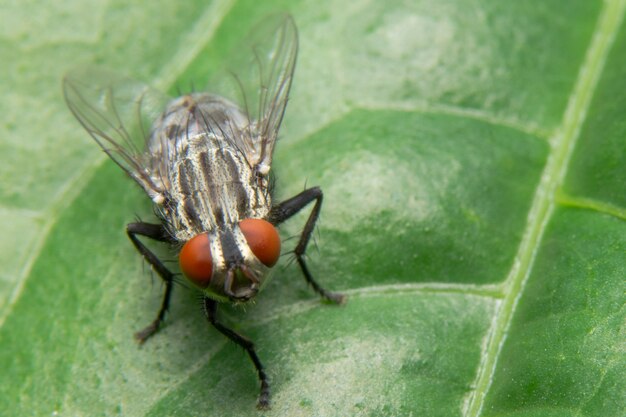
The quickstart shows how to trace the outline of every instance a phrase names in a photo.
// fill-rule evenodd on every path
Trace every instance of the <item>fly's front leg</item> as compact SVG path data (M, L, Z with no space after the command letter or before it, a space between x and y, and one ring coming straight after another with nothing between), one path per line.
M262 364L257 355L253 342L217 321L217 302L205 296L203 300L205 314L208 320L216 329L227 337L232 341L246 350L256 369L261 385L257 406L260 410L265 410L270 408L270 390L266 375Z
M137 250L154 269L165 283L165 290L161 306L155 320L146 327L133 335L141 345L150 337L157 332L169 307L173 286L173 275L164 265L159 258L141 242L137 236L144 236L162 242L171 242L171 239L162 225L138 222L136 223L131 223L127 225L127 234Z
M304 190L304 191L272 208L269 216L269 220L272 224L277 225L292 217L310 203L315 201L314 206L301 234L300 239L294 251L295 256L306 280L319 295L328 300L340 304L345 301L345 296L342 294L331 292L325 289L318 284L311 274L305 261L305 251L315 227L315 225L320 213L323 198L323 194L319 186Z

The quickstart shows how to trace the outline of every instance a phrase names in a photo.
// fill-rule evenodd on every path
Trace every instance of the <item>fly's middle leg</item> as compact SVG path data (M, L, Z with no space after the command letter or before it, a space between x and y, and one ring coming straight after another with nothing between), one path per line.
M173 286L173 273L166 268L161 260L140 241L138 236L144 236L162 242L172 242L163 225L140 222L127 224L127 232L128 236L137 250L154 269L165 283L165 290L160 309L155 320L143 329L135 333L136 340L141 344L157 332L162 322L169 307Z
M269 221L276 226L293 216L313 201L316 201L302 232L298 243L294 251L295 257L306 280L317 293L324 298L339 305L345 301L345 295L333 292L327 290L317 283L310 272L305 260L305 252L309 241L315 228L315 224L319 216L323 199L323 193L319 187L312 187L285 201L272 208L269 217Z

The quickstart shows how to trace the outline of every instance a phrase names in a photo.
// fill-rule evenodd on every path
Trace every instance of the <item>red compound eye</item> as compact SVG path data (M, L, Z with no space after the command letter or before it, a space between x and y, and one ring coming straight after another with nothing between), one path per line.
M207 234L203 233L194 237L185 243L179 255L179 260L180 266L183 272L192 282L200 287L205 288L209 285L212 275L213 266L209 240Z
M279 259L281 245L280 238L276 229L273 225L266 221L261 219L245 219L238 224L250 248L256 257L264 264L269 267L273 266Z

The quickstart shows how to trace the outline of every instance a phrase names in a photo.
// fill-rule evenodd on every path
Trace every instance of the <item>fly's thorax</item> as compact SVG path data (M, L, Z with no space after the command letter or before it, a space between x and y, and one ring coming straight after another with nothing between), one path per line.
M266 182L259 181L258 175L248 163L244 155L237 149L224 142L220 138L198 137L187 142L187 146L179 152L171 165L169 178L171 203L167 215L167 222L172 225L171 229L177 240L185 241L204 231L218 231L229 224L236 224L245 218L266 218L271 206L271 198Z
M159 190L170 190L169 175L172 162L179 158L181 153L185 153L189 146L198 141L207 147L216 147L229 146L236 149L245 156L251 165L257 164L253 156L257 153L256 142L252 140L254 124L237 105L222 97L207 93L193 93L172 100L154 123L151 129L143 164L148 168L146 173ZM151 196L156 203L162 200L161 196Z
M247 301L254 297L265 283L271 268L277 261L280 254L280 239L276 230L270 223L261 219L246 219L241 222L213 232L202 233L189 240L183 247L179 257L181 268L185 276L195 285L199 287L209 296L218 300Z

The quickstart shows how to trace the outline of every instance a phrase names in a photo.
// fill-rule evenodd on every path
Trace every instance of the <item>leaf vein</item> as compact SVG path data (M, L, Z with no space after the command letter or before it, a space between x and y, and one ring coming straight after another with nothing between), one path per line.
M478 417L481 413L484 401L492 383L500 353L520 299L527 281L546 227L554 211L559 190L565 176L570 158L593 95L614 39L619 29L626 4L625 0L616 0L606 2L599 16L596 27L562 120L561 124L551 141L551 151L533 200L524 234L511 270L507 278L507 292L487 337L483 358L477 373L473 391L470 395L462 414L467 417Z

